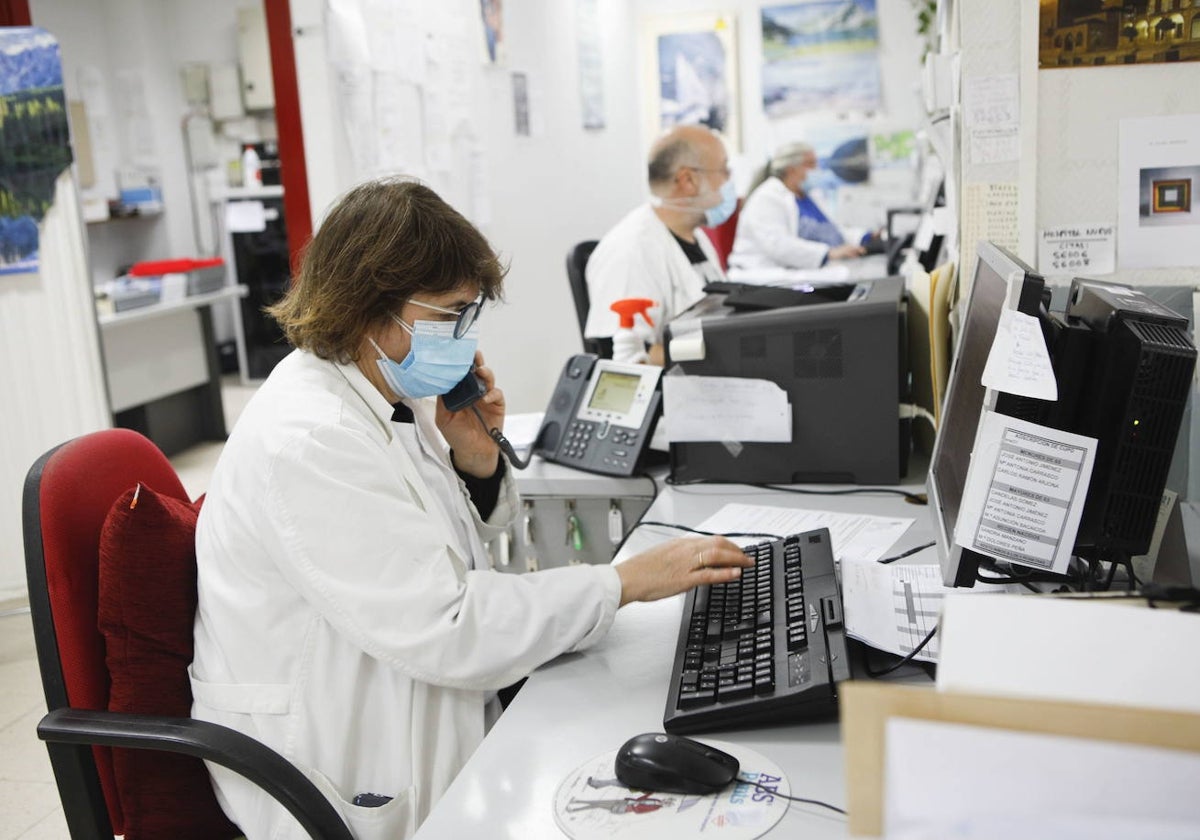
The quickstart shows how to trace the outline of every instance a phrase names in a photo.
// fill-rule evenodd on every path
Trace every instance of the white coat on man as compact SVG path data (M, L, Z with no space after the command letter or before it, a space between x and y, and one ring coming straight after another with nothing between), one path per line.
M633 297L653 299L657 305L648 312L655 324L651 328L640 318L635 318L635 330L646 344L661 344L664 325L704 297L703 289L706 283L724 279L718 256L701 228L694 229L695 239L707 258L703 275L691 263L668 227L656 214L648 202L634 209L603 236L588 261L585 273L589 295L589 311L584 334L590 338L606 338L616 334L620 319L609 307L616 300Z
M484 543L515 517L518 501L510 476L503 478L498 504L485 524L450 462L448 446L434 423L434 399L410 400L414 423L393 422L393 408L354 364L331 363L299 349L281 362L247 407L222 452L197 526L197 554L201 596L195 626L195 657L191 670L195 717L231 726L267 744L302 769L339 810L359 840L392 840L410 837L485 735L485 707L495 713L494 693L559 654L591 645L609 629L622 594L618 572L611 566L570 567L517 576L490 571ZM209 765L221 804L250 840L308 837L290 814L257 787L217 765ZM361 792L393 797L381 807L358 807L351 802Z
M750 194L740 212L734 243L729 259L730 269L746 270L772 268L812 269L824 265L831 247L820 242L800 238L798 234L800 218L796 195L777 176L769 176ZM865 231L842 228L841 231L846 242L858 242Z

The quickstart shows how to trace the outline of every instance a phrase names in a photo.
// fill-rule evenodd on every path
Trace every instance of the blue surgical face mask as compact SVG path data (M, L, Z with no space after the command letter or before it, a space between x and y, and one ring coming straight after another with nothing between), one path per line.
M737 205L737 192L732 178L727 178L721 186L719 192L722 200L718 205L705 209L705 226L710 227L715 227L723 223L731 217Z
M397 395L412 398L444 395L468 374L473 363L479 335L478 323L474 324L461 339L453 337L455 322L416 320L410 326L394 315L394 320L411 335L411 349L403 361L397 362L388 357L373 339L367 338L379 354L377 365L389 388Z

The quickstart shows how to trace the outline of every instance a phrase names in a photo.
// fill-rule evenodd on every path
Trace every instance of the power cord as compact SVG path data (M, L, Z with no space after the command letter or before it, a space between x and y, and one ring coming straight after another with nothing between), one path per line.
M816 490L792 487L785 485L772 484L742 483L746 486L805 495L848 495L864 493L875 494L889 494L902 496L909 503L919 505L928 505L926 494L913 493L895 488L875 487L860 487L831 490Z
M814 805L825 808L843 815L848 814L845 810L837 806L818 800L792 796L779 793L775 790L759 782L747 779L740 775L736 779L737 783L750 785L770 794L789 801Z
M683 525L658 521L638 521L640 526L655 526L668 528L706 536L711 536L757 538L779 539L780 535L772 533L760 532L714 532L698 529Z
M934 415L922 406L915 404L904 403L899 405L899 415L900 419L911 419L918 417L927 421L936 433L938 425Z
M877 562L881 564L889 564L927 549L936 545L936 542L929 542L915 547L896 555L878 560Z
M935 624L934 626L919 644L911 651L897 662L890 666L881 670L875 670L866 665L866 671L868 675L874 678L882 677L895 671L912 661L926 646L932 639L939 629L939 625Z

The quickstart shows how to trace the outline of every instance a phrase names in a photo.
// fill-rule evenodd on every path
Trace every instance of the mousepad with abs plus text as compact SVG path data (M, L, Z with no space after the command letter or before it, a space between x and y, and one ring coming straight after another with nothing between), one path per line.
M721 837L730 840L753 840L770 830L788 809L788 801L772 793L790 795L790 787L780 768L760 754L741 745L705 740L707 744L735 756L740 762L739 780L756 781L768 790L740 781L715 794L704 795L650 792L628 789L617 780L614 768L617 749L592 758L574 771L559 785L554 802L556 823L572 840L659 840L664 837L683 836Z

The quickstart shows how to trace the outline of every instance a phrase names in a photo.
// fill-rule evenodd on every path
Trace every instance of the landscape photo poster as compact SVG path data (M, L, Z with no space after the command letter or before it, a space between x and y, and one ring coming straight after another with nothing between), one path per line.
M763 59L762 76L763 107L768 117L775 118L816 111L873 112L880 109L882 100L878 52L878 19L875 0L807 0L803 2L765 7L761 10Z
M60 54L56 39L44 30L30 27L0 28L0 275L34 273L38 270L39 223L53 203L56 179L72 160Z

